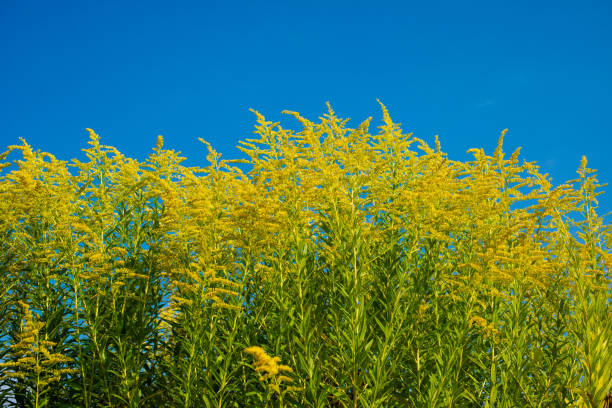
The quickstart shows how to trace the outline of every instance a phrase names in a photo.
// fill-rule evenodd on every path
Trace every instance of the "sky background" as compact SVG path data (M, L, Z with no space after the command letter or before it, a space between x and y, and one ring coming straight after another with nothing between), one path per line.
M599 169L599 181L612 183L611 141L612 87L612 1L587 1L381 1L221 2L95 1L53 1L1 0L0 9L0 151L23 138L36 149L53 153L59 160L86 159L81 149L88 147L86 127L94 128L106 145L112 145L127 156L142 160L152 151L158 134L163 134L166 148L180 150L190 166L206 165L206 149L197 139L204 138L227 158L245 158L236 147L238 141L253 137L255 118L249 107L290 129L302 129L294 118L281 114L282 109L297 111L312 121L326 113L325 101L354 127L372 115L374 134L382 116L377 97L387 106L394 121L432 145L436 134L451 160L470 160L467 149L482 146L489 155L494 150L500 131L509 128L503 149L509 154L522 145L521 158L539 163L556 185L575 177L582 154L587 156L591 168ZM612 211L612 188L605 187L611 193L600 197L600 214Z

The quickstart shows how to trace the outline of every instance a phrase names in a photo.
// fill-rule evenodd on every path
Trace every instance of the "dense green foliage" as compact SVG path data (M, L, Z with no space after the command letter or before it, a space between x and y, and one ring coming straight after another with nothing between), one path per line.
M465 163L448 160L438 141L434 150L421 140L402 133L383 107L383 125L377 135L369 134L369 119L352 130L331 111L316 124L288 111L304 125L299 133L288 131L258 115L257 138L241 143L246 160L226 161L208 144L208 167L187 169L176 152L164 149L161 137L146 162L140 163L99 142L99 137L91 130L87 162L73 161L74 173L52 155L33 151L29 145L12 146L0 158L4 162L12 150L20 150L24 157L0 176L0 398L3 407L412 407L602 407L612 384L611 254L612 228L596 212L600 186L584 158L576 179L554 188L534 163L518 163L519 150L505 159L501 138L492 156L471 148L475 160ZM235 163L248 164L246 175Z

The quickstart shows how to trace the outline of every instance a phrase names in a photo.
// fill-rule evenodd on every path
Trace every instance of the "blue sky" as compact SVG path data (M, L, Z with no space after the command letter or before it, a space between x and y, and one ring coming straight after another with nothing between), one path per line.
M492 153L501 129L510 128L504 142L508 153L522 145L522 158L539 163L556 185L574 177L582 155L586 155L602 182L612 182L610 118L612 111L612 3L608 1L402 1L214 2L122 1L52 1L3 0L0 6L0 124L0 150L22 137L37 149L50 152L64 160L85 158L80 149L87 147L87 126L101 135L102 143L114 146L128 156L143 160L155 145L156 135L163 134L168 148L182 151L188 165L205 165L206 150L196 138L206 139L227 158L244 157L235 147L239 140L251 137L255 118L248 108L257 109L269 119L299 131L298 121L279 113L284 109L295 110L314 120L326 112L325 102L329 101L339 116L352 118L352 126L372 115L377 126L382 116L376 98L381 100L404 129L433 144L436 133L451 160L468 160L467 148L480 147ZM600 213L612 211L612 191L600 199Z

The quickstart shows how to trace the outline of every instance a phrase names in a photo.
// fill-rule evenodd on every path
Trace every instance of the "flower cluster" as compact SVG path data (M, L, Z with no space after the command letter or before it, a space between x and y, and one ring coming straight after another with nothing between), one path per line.
M281 359L278 357L271 357L266 353L264 349L258 346L252 346L245 349L244 352L252 355L255 361L253 365L255 370L261 374L259 378L260 381L264 382L269 380L268 386L279 394L281 393L280 385L284 382L293 382L293 379L281 373L292 373L293 369L286 365L279 364ZM286 391L296 390L299 388L293 387L287 387L283 390Z

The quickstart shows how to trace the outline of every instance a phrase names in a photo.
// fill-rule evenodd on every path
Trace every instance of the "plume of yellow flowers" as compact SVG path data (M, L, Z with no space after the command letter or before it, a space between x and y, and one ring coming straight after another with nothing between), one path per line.
M10 347L10 353L15 361L0 363L0 367L8 367L9 371L5 373L4 378L18 378L23 379L30 377L35 379L36 393L40 393L44 387L51 383L60 381L62 375L66 374L73 373L74 369L64 368L58 368L72 361L72 359L59 353L53 353L49 350L56 346L55 342L46 340L44 335L40 331L44 327L44 323L37 321L27 303L20 301L19 302L24 314L21 331L18 335L19 341Z
M272 357L267 354L264 349L258 346L253 346L244 349L244 352L252 355L255 361L253 365L255 370L261 374L259 380L263 382L270 380L268 384L269 387L279 394L281 394L281 390L280 387L283 381L286 382L293 382L293 379L280 373L284 372L292 374L293 370L290 366L280 364L280 357ZM297 390L297 387L286 387L285 391Z
M479 316L473 316L469 322L469 327L476 326L481 333L493 337L499 335L500 333L494 326L494 324Z

